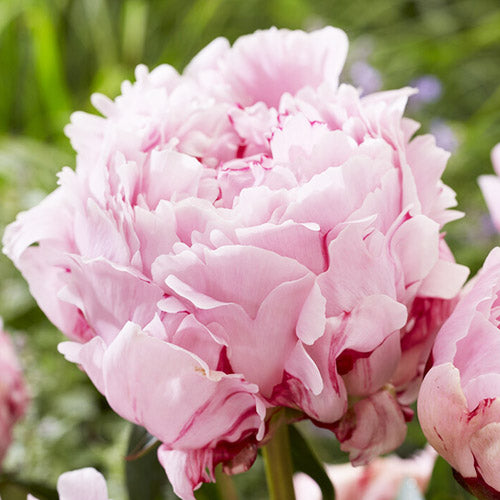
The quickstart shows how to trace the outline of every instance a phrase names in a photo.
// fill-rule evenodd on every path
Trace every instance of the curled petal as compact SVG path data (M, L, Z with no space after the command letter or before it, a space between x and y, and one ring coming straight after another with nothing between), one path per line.
M353 407L352 412L341 419L335 431L338 439L341 443L341 450L349 452L350 461L355 465L365 464L373 458L394 449L402 443L406 435L406 428L404 415L398 403L388 391L384 390L358 402Z

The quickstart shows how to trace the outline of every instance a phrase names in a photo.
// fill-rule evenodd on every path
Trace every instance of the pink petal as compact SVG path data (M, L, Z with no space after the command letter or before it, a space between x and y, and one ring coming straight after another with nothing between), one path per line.
M488 485L498 491L500 491L500 478L498 472L498 465L500 462L500 422L496 421L483 427L472 436L470 444L472 453L477 461L477 468L481 475Z
M500 205L498 202L500 195L500 178L492 175L483 175L478 178L478 182L485 200L495 227L499 230L500 226Z
M75 256L72 260L70 274L67 278L69 285L58 294L60 299L75 306L82 311L88 324L92 327L93 331L102 336L109 343L127 321L135 321L144 326L153 318L156 304L163 295L161 289L131 269L122 268L102 259L85 261Z
M57 489L59 494L60 500L108 500L108 494L106 482L103 476L95 468L85 468L64 473L58 478Z
M214 372L197 357L181 348L145 334L136 324L128 323L104 353L102 360L102 375L104 382L104 393L111 407L123 417L144 426L152 434L171 446L204 447L214 440L223 439L231 442L239 438L244 429L254 429L255 433L262 423L256 409L255 393L257 388L243 381L237 376L227 376L221 372ZM80 356L79 361L86 371L90 367L87 360L95 358ZM158 381L152 387L151 380ZM191 394L189 398L183 397L187 393ZM170 411L175 407L177 411Z
M262 100L269 106L277 107L281 96L286 92L293 94L305 86L317 87L326 80L335 87L347 53L347 40L344 32L335 28L328 27L308 34L301 31L278 30L274 28L238 38L228 56L221 61L224 76L230 84L238 101L245 107Z
M394 449L402 443L406 435L406 427L404 417L400 407L393 397L388 391L380 391L369 398L365 398L354 405L352 415L347 414L340 422L335 432L341 443L341 450L349 452L349 457L354 466L366 463L372 458Z
M441 456L463 475L469 477L475 477L474 459L470 449L466 444L471 431L467 427L469 414L465 397L460 386L460 376L457 369L448 363L433 367L425 377L420 390L418 402L418 415L422 429L428 440Z

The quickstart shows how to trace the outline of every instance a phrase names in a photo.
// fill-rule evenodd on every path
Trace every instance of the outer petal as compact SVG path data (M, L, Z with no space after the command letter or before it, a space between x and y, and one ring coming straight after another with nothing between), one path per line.
M438 452L442 456L455 468L467 476L475 476L474 459L469 447L464 445L468 440L471 432L467 427L469 413L466 406L466 400L461 388L458 370L450 364L444 364L437 367L432 368L426 376L420 390L418 408L419 421L423 431L429 441Z
M136 325L128 323L102 356L102 369L104 385L104 393L113 409L122 416L143 426L152 434L171 446L194 448L207 446L213 441L224 439L231 442L239 438L244 431L251 430L257 432L262 423L257 408L260 404L255 395L257 388L243 381L237 375L227 376L219 372L213 372L199 358L176 346L147 335ZM86 359L81 359L84 370ZM151 386L151 380L158 381ZM186 399L185 394L191 395Z
M486 483L495 490L500 491L500 478L498 474L498 465L500 462L500 422L497 421L484 426L475 433L471 440L471 451L477 461L477 471Z
M203 482L213 481L213 454L212 450L190 451L171 450L163 446L158 449L158 457L167 474L176 494L184 500L195 500L193 490L197 489Z

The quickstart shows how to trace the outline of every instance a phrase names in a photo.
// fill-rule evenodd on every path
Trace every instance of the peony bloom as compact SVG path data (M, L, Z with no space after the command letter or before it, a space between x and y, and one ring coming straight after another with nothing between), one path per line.
M12 440L12 429L17 420L23 415L27 404L27 394L19 364L12 345L8 336L3 330L3 326L0 319L0 465Z
M89 467L63 473L59 478L57 484L57 489L60 500L108 500L107 484L102 474L95 469ZM27 500L37 500L37 498L29 494Z
M335 488L335 500L395 500L404 481L409 479L415 482L418 489L421 493L425 492L429 483L437 453L429 446L412 458L404 459L397 456L390 456L376 459L368 465L360 467L354 467L350 464L332 465L327 465L326 470ZM306 474L300 473L294 476L294 484L297 500L318 500L322 498L319 486Z
M500 229L500 205L498 201L500 196L500 180L498 176L500 173L500 144L498 144L492 149L491 158L496 175L484 175L479 177L478 181L487 205L494 225L498 232Z
M433 350L433 366L425 376L418 399L418 412L423 431L431 444L450 464L473 492L480 492L488 498L498 498L500 491L500 369L498 361L500 354L499 315L500 293L500 248L495 248L487 258L483 267L450 317L439 332Z
M227 473L245 470L254 462L257 447L269 438L268 416L280 407L293 408L300 416L334 430L355 463L361 463L400 444L432 342L468 272L454 262L440 232L445 223L456 218L454 193L440 181L448 156L429 135L411 139L418 126L402 116L411 89L361 96L354 87L337 83L348 48L345 33L331 27L310 33L272 29L239 38L232 47L222 38L214 41L192 60L182 75L164 64L151 72L139 65L135 83L124 82L119 98L92 97L103 118L76 112L66 130L77 153L77 170L62 169L57 190L7 228L4 240L6 253L22 271L42 310L73 341L60 346L67 358L82 367L118 414L143 426L163 442L158 455L178 495L189 500L199 483L213 480L213 467L221 461Z

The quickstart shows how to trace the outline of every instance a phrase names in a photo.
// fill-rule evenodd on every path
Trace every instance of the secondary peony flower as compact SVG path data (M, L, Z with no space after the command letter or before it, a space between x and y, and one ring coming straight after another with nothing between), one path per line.
M57 489L60 500L108 500L107 484L102 474L95 469L89 467L64 473L58 478ZM37 500L37 498L29 494L27 500Z
M472 491L486 498L498 498L500 494L500 368L498 361L500 354L499 310L500 298L500 248L494 248L486 260L484 266L472 283L468 291L458 304L455 310L439 332L433 350L433 366L424 378L418 401L418 412L423 431L431 444L453 467Z
M432 472L437 453L429 446L411 458L403 459L395 455L376 459L368 465L360 467L354 467L350 464L332 465L327 465L326 470L335 488L335 500L395 500L405 480L410 480L414 481L418 489L422 494L426 491ZM310 477L302 473L294 475L294 484L297 500L320 500L322 497L320 488Z
M3 330L3 325L0 319L0 465L12 440L12 430L15 423L24 413L27 403L27 394L18 360L8 336Z
M500 178L498 177L500 174L500 144L497 144L493 149L491 155L492 162L496 175L484 175L479 177L478 181L487 205L494 225L498 232L500 229L500 205L499 201L500 195Z
M330 27L310 33L272 29L239 38L231 48L225 39L217 39L196 56L181 75L165 64L149 73L143 65L136 69L136 83L125 82L116 101L97 94L92 101L105 117L76 113L66 131L77 153L77 170L62 169L58 188L38 206L20 216L5 232L5 251L24 274L37 301L52 321L74 342L60 346L67 358L81 366L120 415L141 425L163 442L158 455L179 497L193 499L193 488L213 478L214 465L222 462L227 473L245 470L254 462L257 447L269 437L268 416L282 406L297 410L299 414L335 431L356 464L395 448L404 437L409 404L414 400L435 333L450 310L468 271L455 263L439 231L446 222L456 218L454 194L440 179L448 157L428 135L410 139L419 126L402 116L409 88L361 97L355 87L337 84L348 46L344 32Z

